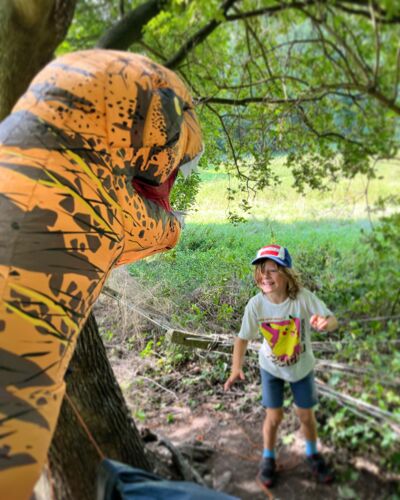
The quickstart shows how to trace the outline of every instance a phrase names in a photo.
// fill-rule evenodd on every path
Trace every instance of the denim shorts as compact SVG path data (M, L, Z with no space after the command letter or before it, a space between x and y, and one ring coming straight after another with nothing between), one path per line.
M284 385L285 381L272 375L268 372L261 368L260 368L262 384L262 405L266 408L280 408L283 406L284 394ZM306 377L296 382L289 382L296 406L300 408L307 409L311 408L317 404L317 396L314 378L314 373L312 370Z

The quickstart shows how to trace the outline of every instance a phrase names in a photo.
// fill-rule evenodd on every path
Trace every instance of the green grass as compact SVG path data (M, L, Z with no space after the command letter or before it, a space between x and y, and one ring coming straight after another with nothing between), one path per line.
M161 293L174 297L175 301L187 304L187 296L198 288L207 287L217 287L233 278L250 282L253 269L250 263L257 249L268 243L278 243L288 247L292 253L295 267L302 269L313 255L316 262L320 254L336 256L337 261L351 261L353 253L362 251L367 252L369 248L362 248L361 231L368 232L372 226L368 217L366 192L367 180L360 176L350 180L341 180L331 191L322 193L309 190L305 195L299 194L291 187L293 179L289 172L284 168L282 159L276 159L274 168L281 180L281 185L258 194L245 221L235 226L227 221L228 204L226 200L226 189L233 181L223 171L212 168L201 171L202 184L197 198L196 209L189 214L179 244L172 251L152 257L131 266L131 273L151 284L156 284ZM393 174L395 166L391 163L381 163L377 170L379 178L368 182L368 202L372 204L380 197L398 192L400 187L400 177Z
M187 310L198 300L205 300L204 295L213 295L212 290L216 291L212 300L217 300L220 293L227 295L236 292L228 290L232 282L236 282L235 289L237 293L243 293L245 302L254 291L252 284L253 267L251 263L257 249L266 244L276 242L288 247L291 251L295 267L307 275L310 265L320 275L324 274L326 268L332 269L338 265L337 261L349 261L360 246L360 230L365 223L342 220L302 221L290 223L253 220L235 226L227 222L222 224L189 223L184 229L179 243L173 250L136 263L130 267L131 273L151 286L156 285L160 293ZM244 303L239 303L238 308L242 308ZM227 286L226 294L222 289ZM314 276L318 282L320 276Z
M178 245L171 251L151 257L130 266L130 272L147 286L157 290L157 294L176 305L176 311L181 310L179 324L192 321L191 308L199 312L197 320L211 320L219 315L218 304L230 304L236 308L236 321L238 322L245 303L254 292L252 259L259 248L269 243L278 243L288 247L292 255L295 268L300 271L307 286L318 289L318 295L336 310L345 313L349 309L345 282L355 277L351 275L355 261L362 262L370 257L370 247L363 242L363 235L369 234L371 227L366 196L367 180L359 176L352 180L342 180L329 192L322 193L309 191L302 196L291 187L292 179L278 158L275 163L275 170L281 178L281 185L261 192L253 202L251 212L245 215L245 222L234 225L227 220L228 204L226 200L226 189L232 181L227 174L214 168L201 171L202 184L197 200L196 210L189 214ZM383 162L377 169L380 178L368 182L368 200L371 205L381 196L396 194L400 187L400 177L393 175L395 165ZM355 279L360 280L355 296L364 293L363 276ZM236 328L238 323L231 325Z
M268 188L249 201L253 207L248 215L242 214L248 219L281 221L290 222L301 220L310 220L333 219L337 220L354 219L366 219L368 214L367 209L368 204L373 205L379 197L400 192L399 163L391 162L381 162L377 167L377 178L368 182L364 176L359 175L350 180L344 179L332 187L331 191L321 193L307 189L304 195L299 194L292 186L293 178L291 174L283 165L283 159L275 159L273 170L279 177L281 184L273 188ZM220 170L211 168L201 171L202 184L196 202L195 210L188 218L188 222L212 223L224 221L229 210L235 208L235 201L230 206L226 198L226 190L228 186L237 187L237 181L231 178ZM239 195L236 202L241 201Z

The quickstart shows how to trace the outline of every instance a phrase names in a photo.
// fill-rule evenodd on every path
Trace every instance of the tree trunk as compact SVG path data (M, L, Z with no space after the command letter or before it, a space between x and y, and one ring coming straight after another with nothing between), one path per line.
M82 500L95 498L95 479L100 457L81 425L68 399L79 413L99 447L106 456L147 470L151 469L141 440L109 363L99 334L94 316L90 315L80 335L67 379L67 399L64 401L49 455L53 487L56 500ZM25 91L33 77L52 59L55 49L64 38L71 22L77 0L0 0L0 43L4 49L0 53L0 121L7 116L18 99ZM149 0L128 17L130 25L125 20L107 35L106 42L124 50L141 36L142 27L150 18L158 13L163 1Z
M1 0L0 5L0 42L2 49L0 53L0 121L8 115L15 103L25 91L33 77L52 59L54 51L64 38L73 17L75 6L77 0Z
M88 436L74 410L76 409L104 456L151 471L150 463L145 454L144 447L137 429L130 415L120 388L115 378L98 331L95 317L91 314L79 337L76 349L66 376L67 386L67 396L64 400L49 455L49 461L55 497L59 500L91 500L95 499L96 473L101 459L95 445ZM68 400L72 402L72 407Z

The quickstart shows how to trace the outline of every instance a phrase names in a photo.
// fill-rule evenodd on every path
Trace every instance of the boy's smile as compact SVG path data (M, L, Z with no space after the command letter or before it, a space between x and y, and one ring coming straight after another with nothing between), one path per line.
M288 281L285 275L279 271L279 267L274 261L268 260L265 265L263 274L261 279L258 285L264 294L266 294L269 300L274 303L280 303L284 301L288 296L287 289Z

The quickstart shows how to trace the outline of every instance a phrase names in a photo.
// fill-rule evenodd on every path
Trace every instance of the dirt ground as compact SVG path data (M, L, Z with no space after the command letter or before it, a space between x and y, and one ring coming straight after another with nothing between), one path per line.
M156 385L150 380L137 384L126 381L127 374L132 368L132 360L113 360L113 367L134 415L139 401L143 413L142 422L136 417L136 422L143 434L154 433L159 440L150 444L150 449L170 467L157 472L175 479L171 453L160 442L164 437L173 444L202 476L208 486L244 500L260 500L265 498L287 500L329 499L392 500L400 497L396 494L398 477L381 478L382 473L375 464L360 456L350 456L346 450L334 450L321 443L321 450L336 472L336 482L330 486L315 484L304 461L304 445L294 413L288 408L280 432L281 438L278 447L278 458L279 478L276 486L267 493L263 492L255 482L262 449L262 424L265 411L259 406L246 409L240 408L240 400L246 397L242 388L227 395L218 387L206 398L198 393L199 404L193 410L188 403L192 400L182 395L178 386L173 389ZM251 385L247 391L254 392L258 388ZM202 456L198 458L197 448Z
M194 470L198 472L207 486L244 500L260 500L266 498L278 500L329 499L391 500L400 499L399 490L400 475L386 474L373 461L362 456L352 455L345 449L333 449L323 443L319 446L336 473L336 481L330 486L315 484L304 461L304 446L297 421L292 410L287 407L284 421L281 427L277 458L279 477L277 485L268 492L263 492L255 482L262 449L262 426L264 411L256 400L260 389L257 382L243 383L228 393L223 392L222 384L211 380L214 359L208 355L197 355L182 368L174 370L153 369L157 362L157 353L153 356L141 356L138 351L146 349L146 340L140 345L140 338L149 338L150 324L135 309L145 307L147 311L168 313L149 290L138 288L123 268L113 273L107 284L121 293L126 303L116 304L113 298L102 295L95 306L94 311L107 348L111 364L131 410L133 418L144 436L155 435L156 440L148 444L149 454L156 454L160 467L157 473L172 479L180 477L173 463L173 454L162 442L163 438L173 445Z

